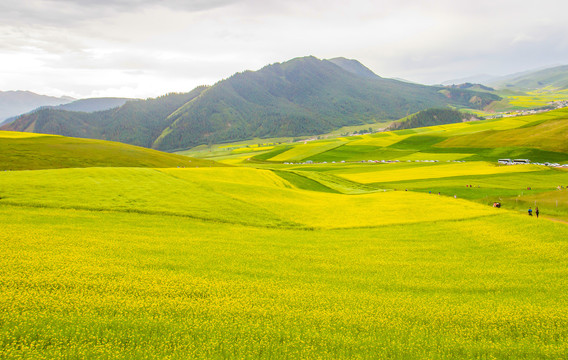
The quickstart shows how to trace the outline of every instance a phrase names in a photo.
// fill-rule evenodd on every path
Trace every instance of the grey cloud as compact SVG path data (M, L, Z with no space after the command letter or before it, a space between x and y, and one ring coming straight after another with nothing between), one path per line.
M54 85L64 80L52 74L65 74L67 70L81 76L80 81L71 77L65 80L65 87L72 87L74 80L82 93L91 86L99 90L104 88L101 78L119 88L119 79L154 82L160 90L176 84L190 83L195 79L219 79L246 69L256 70L265 64L311 54L323 58L342 56L358 59L382 76L401 77L424 82L436 82L477 73L508 73L548 64L568 62L568 41L563 35L568 32L568 24L564 20L568 5L564 0L541 0L537 3L517 0L479 0L472 2L449 0L355 0L348 2L341 0L122 0L0 0L0 51L11 54L1 64L16 80L16 73L25 78L31 71L11 58L15 54L40 65L30 83L43 78ZM125 84L133 88L135 81Z
M3 0L0 4L0 18L3 24L13 24L29 26L44 25L65 28L73 27L80 23L108 17L121 13L133 13L154 7L160 7L178 11L192 12L209 10L237 3L244 0L164 0L160 1L150 0L33 0L29 1L15 0Z
M217 8L219 7L229 5L240 1L242 0L162 0L158 1L154 0L100 0L96 1L88 0L50 0L54 3L58 3L64 5L72 4L79 7L87 9L90 8L105 8L114 9L122 11L126 10L130 11L153 6L160 6L176 10L193 11L199 11Z

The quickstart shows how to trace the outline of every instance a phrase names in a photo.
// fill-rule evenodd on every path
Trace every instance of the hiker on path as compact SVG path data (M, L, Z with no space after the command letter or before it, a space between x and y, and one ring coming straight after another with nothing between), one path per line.
M535 212L537 219L539 216L539 211L538 207L536 207Z
M532 216L532 213L533 211L531 207L529 207L528 211L528 215L531 216Z

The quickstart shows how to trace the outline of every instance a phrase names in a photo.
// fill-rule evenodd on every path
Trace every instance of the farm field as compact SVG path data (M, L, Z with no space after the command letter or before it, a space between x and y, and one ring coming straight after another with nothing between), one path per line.
M0 295L0 358L200 359L223 358L397 359L518 358L562 359L568 357L568 296L565 291L568 283L568 169L537 165L497 166L495 158L525 155L568 162L566 151L558 145L562 132L553 131L531 143L492 148L465 138L503 132L515 140L523 130L541 126L562 127L566 110L536 116L451 125L296 144L259 143L205 151L207 160L135 149L136 162L94 156L97 148L125 150L117 143L91 142L61 137L24 138L13 132L0 138L0 147L10 146L8 158L20 157L21 170L0 171ZM539 218L526 215L528 206L542 210ZM367 162L371 160L401 160L389 163ZM460 141L459 147L445 142ZM490 206L500 201L501 209Z
M225 357L380 358L454 358L458 357L535 358L563 358L568 352L564 339L568 330L568 302L564 290L568 283L568 245L564 236L566 224L528 218L504 209L495 209L463 200L411 192L380 192L358 197L301 190L267 171L250 169L122 169L122 175L95 168L38 171L35 181L19 172L0 173L3 188L0 215L5 241L1 241L0 278L2 308L0 326L1 356L7 358L221 358ZM201 200L202 193L238 198L239 214L229 214L218 206L228 199L219 199L196 210L185 203L162 199L170 208L145 210L154 182L161 182L180 198ZM241 194L253 191L262 195L262 188L273 190L272 213L252 210L251 206L268 200L250 197L247 203ZM318 199L328 205L316 209L334 222L315 216L303 219L302 204L292 199L294 193L308 205ZM49 171L71 184L66 194L52 184ZM190 179L201 185L206 178L210 187L186 187ZM87 194L82 187L87 178L90 186L101 183ZM43 182L44 194L31 192ZM176 179L184 179L184 187L174 188ZM148 184L149 188L128 186L134 182ZM405 215L401 222L387 215ZM293 213L302 214L291 224ZM94 205L89 209L82 206L86 201ZM142 181L138 176L157 177ZM118 200L130 192L130 199ZM151 202L165 195L159 192ZM404 200L417 212L405 207Z

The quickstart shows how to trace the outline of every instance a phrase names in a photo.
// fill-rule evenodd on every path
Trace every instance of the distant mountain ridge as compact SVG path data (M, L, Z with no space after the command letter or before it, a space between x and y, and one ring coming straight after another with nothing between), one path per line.
M546 88L560 89L568 89L568 65L554 67L540 70L519 73L506 76L495 79L487 84L491 86L500 89L507 89L528 91Z
M475 75L457 79L448 80L441 83L441 84L445 86L461 84L466 83L475 83L487 85L489 83L490 83L498 78L498 76L496 76L485 74L477 74L479 75Z
M452 85L446 86L450 88L464 89L468 89L478 91L494 91L496 90L492 88L481 84L469 83L465 83L454 85Z
M371 123L381 120L398 119L427 108L452 106L457 107L482 108L501 98L496 95L462 89L456 89L415 84L380 77L355 60L340 58L322 60L309 56L266 66L260 70L238 73L209 87L199 87L186 94L171 94L155 99L128 102L118 108L90 114L50 109L45 109L23 117L1 129L8 130L26 131L111 140L169 151L189 148L201 144L226 142L258 137L302 136L324 133L344 126Z
M57 97L41 95L28 91L0 91L0 125L7 119L33 110L42 106L49 106L65 104L73 101L76 99L69 97Z
M548 88L552 90L561 90L568 89L568 65L562 65L553 67L537 69L519 72L503 76L495 76L483 74L441 82L445 86L449 86L469 83L480 84L499 90L509 90L523 92Z
M121 98L88 98L86 99L80 99L64 104L55 106L45 105L32 110L31 112L42 110L48 108L59 110L73 111L90 113L92 112L108 110L122 106L128 101L133 101L139 99ZM19 115L5 119L1 124L3 125L11 123L19 117L26 114L19 114Z
M70 111L87 112L87 113L107 110L119 107L123 105L128 101L136 101L140 99L125 98L109 97L103 97L101 98L92 98L80 99L66 104L60 105L55 107L56 109Z

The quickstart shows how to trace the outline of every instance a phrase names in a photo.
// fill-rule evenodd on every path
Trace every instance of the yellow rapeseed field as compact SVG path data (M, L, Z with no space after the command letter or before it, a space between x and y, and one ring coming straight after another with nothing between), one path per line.
M324 151L330 150L335 148L344 144L346 142L340 141L319 141L317 142L309 142L305 144L301 144L297 145L291 149L277 155L270 159L272 161L299 161L320 153Z
M353 170L347 173L342 173L338 175L350 180L362 183L369 183L399 181L405 180L441 178L471 175L482 175L537 171L541 170L541 167L534 165L501 166L484 162L467 162L465 163L439 163L430 166L388 169L379 171L367 171L358 173Z
M28 132L26 132L4 131L0 131L0 138L31 138L35 137L52 136L59 136L57 135L40 134Z

